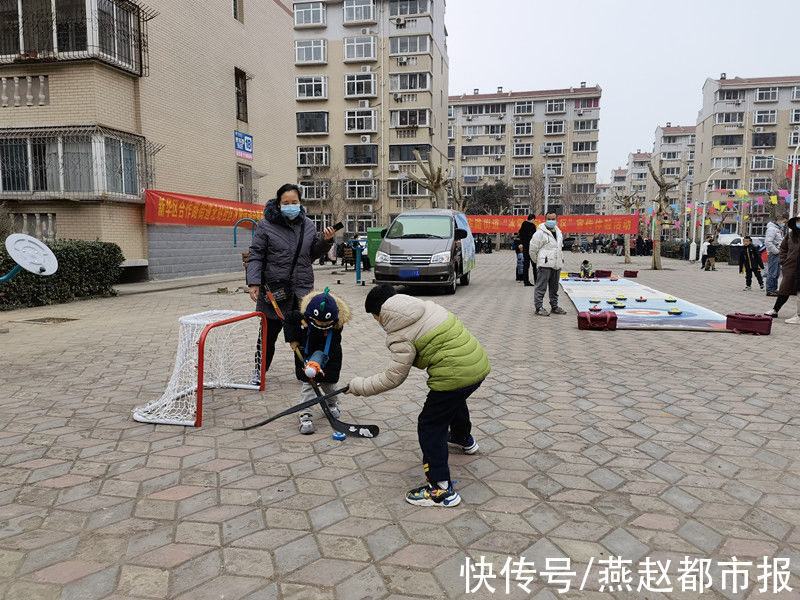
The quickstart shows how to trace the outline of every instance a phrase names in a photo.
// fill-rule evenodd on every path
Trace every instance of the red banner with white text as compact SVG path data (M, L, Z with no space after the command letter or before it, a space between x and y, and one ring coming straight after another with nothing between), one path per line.
M252 204L152 190L146 190L145 197L145 224L167 224L197 226L233 226L239 219L250 218L257 221L263 217L263 206Z
M558 227L564 233L620 234L637 234L639 227L639 215L564 215L558 217ZM523 215L512 216L508 215L466 215L473 233L517 233L527 217ZM537 226L543 222L544 218L538 217L535 222Z

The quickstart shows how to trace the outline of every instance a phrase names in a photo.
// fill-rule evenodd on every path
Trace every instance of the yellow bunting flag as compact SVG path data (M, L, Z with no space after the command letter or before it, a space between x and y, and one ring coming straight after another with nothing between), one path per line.
M710 219L706 219L705 224L706 225L711 225L711 221Z
M772 195L769 197L771 205L772 204L778 204L778 200L777 196L773 195Z
M715 201L714 200L713 205L716 210L721 210L721 206L719 201Z
M747 196L748 193L747 190L741 189L743 190L735 190L737 196L742 197Z

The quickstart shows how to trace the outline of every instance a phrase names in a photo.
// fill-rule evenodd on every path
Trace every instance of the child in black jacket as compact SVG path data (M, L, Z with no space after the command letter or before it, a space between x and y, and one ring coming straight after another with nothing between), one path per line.
M308 379L313 377L323 395L332 392L339 379L342 363L341 331L344 325L349 321L351 314L349 308L343 300L330 293L327 286L323 292L312 292L303 297L298 310L288 312L285 316L284 337L294 350L299 347L305 359L304 363L295 354L295 370L297 379L303 383L300 395L301 403L313 399L316 395ZM300 413L300 434L311 434L315 431L310 408ZM339 415L338 400L334 398L328 401L328 405L335 418Z
M754 273L762 291L764 287L761 271L764 267L760 253L752 244L752 240L750 236L744 236L742 251L739 258L739 273L745 272L746 287L744 289L746 292L751 290L752 276Z

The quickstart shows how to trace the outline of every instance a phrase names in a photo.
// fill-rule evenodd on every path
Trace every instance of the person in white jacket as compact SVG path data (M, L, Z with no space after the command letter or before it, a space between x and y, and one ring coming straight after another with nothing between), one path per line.
M539 316L549 316L550 314L543 306L545 292L549 289L549 296L552 314L566 314L565 310L558 306L558 292L560 273L564 263L562 247L563 241L562 233L557 226L557 214L553 212L548 212L544 223L540 224L530 241L529 252L531 259L535 262L538 269L534 293L535 314Z
M766 228L765 241L767 256L766 296L777 296L778 282L781 274L780 255L780 246L783 240L783 231L786 221L786 216L780 215L773 221L768 222Z

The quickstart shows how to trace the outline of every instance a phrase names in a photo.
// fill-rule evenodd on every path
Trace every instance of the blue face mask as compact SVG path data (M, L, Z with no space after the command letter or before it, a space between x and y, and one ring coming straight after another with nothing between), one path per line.
M300 204L290 204L288 205L283 205L280 207L282 215L289 219L294 219L300 214L301 208Z
M547 227L551 229L555 228L557 224L557 221L555 220L549 220L545 221L546 228Z

